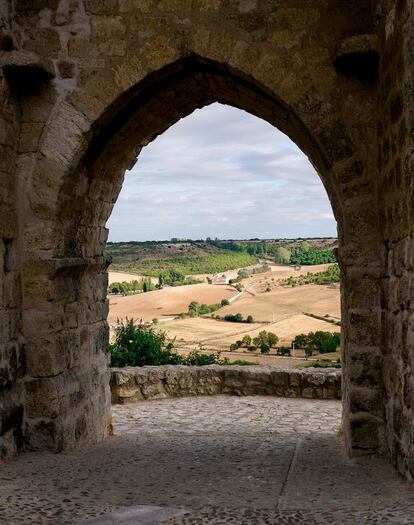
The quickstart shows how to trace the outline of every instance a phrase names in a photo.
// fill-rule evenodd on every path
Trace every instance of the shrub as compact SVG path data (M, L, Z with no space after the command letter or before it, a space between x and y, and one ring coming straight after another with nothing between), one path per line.
M222 307L229 305L230 303L228 299L222 299L221 304Z
M289 347L278 347L277 350L277 355L284 356L290 356L291 354L291 348Z
M251 346L248 346L248 350L250 351L254 351L258 348L257 347L253 345L249 345Z
M181 364L183 360L174 350L174 344L167 341L166 333L146 324L142 323L135 324L133 319L127 319L124 321L119 321L115 329L115 342L109 345L111 357L111 366L115 367L136 366L142 366L149 365L156 366L164 364Z
M261 353L264 354L268 354L270 351L270 346L268 344L264 343L263 342L260 346Z
M229 314L224 316L224 320L230 322L240 322L238 323L244 322L243 315L240 313L236 313L238 314Z
M250 324L254 322L253 316L252 315L248 315L246 321L246 322Z
M220 353L203 354L199 351L195 350L188 354L188 356L183 359L183 364L190 366L202 366L214 364L222 364L220 357Z
M238 346L236 343L232 343L230 346L230 351L237 351L239 347Z

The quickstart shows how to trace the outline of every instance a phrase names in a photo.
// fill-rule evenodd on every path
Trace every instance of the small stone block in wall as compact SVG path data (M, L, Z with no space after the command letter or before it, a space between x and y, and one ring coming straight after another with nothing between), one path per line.
M244 396L249 395L272 395L282 397L299 397L315 399L341 399L341 371L333 368L323 369L300 369L280 368L269 366L226 366L212 365L199 367L195 366L165 365L166 366L128 367L111 369L111 380L112 402L122 404L141 400L203 395L214 395L223 394Z

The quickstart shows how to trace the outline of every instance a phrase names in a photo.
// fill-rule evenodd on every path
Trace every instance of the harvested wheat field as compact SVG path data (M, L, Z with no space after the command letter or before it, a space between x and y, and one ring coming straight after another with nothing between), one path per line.
M125 296L109 296L109 314L108 319L110 323L116 322L117 318L123 318L127 317L139 320L150 321L155 318L161 319L175 316L183 312L187 312L189 303L195 300L201 304L213 304L220 303L222 299L229 299L238 293L232 286L214 286L206 284L198 284L176 287L171 287L140 294Z
M228 341L232 342L236 339L255 330L259 330L268 327L260 323L249 324L228 322L216 320L208 317L200 317L196 318L177 319L163 323L162 328L167 331L170 338L176 338L177 345L188 344L194 345L199 343L208 344L214 347L218 346L222 346L222 341Z
M277 334L279 338L279 345L290 345L295 336L301 333L306 333L319 330L333 332L340 332L340 326L302 314L296 314L272 323L259 323L247 324L226 322L205 318L177 320L166 322L163 326L171 339L175 339L177 347L181 349L192 349L200 343L208 349L216 351L228 350L230 346L245 335L256 337L261 330L271 331Z
M284 317L291 315L305 312L309 312L322 316L328 315L333 318L340 319L340 292L339 287L311 284L294 287L277 287L271 291L259 294L254 296L247 292L231 305L222 308L219 313L221 317L228 314L242 313L245 317L251 314L257 321L276 321Z
M241 281L248 291L255 294L264 292L268 285L272 289L280 286L277 280L286 279L289 277L297 277L302 274L323 272L333 265L331 263L327 264L314 265L306 266L302 266L300 270L297 270L292 266L270 264L271 271L251 275L251 276Z
M241 313L246 317L250 314L258 321L263 321L250 324L229 322L212 319L206 316L192 319L177 319L164 323L163 327L171 338L175 338L177 346L181 349L191 349L200 342L207 348L215 351L228 349L230 345L245 335L249 335L253 338L262 330L272 331L278 335L281 345L289 345L296 335L319 330L333 332L340 332L340 327L327 320L340 320L340 295L339 288L317 285L306 285L294 288L287 288L279 287L271 292L253 296L245 293L231 305L221 308L217 313L222 317L228 313ZM326 319L318 319L304 313L318 316Z

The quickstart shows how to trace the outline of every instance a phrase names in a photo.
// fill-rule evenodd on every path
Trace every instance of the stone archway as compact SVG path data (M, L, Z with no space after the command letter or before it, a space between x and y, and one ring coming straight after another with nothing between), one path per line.
M410 38L398 40L396 27L405 28L413 13L405 6L399 15L382 3L376 11L369 2L321 2L312 8L296 7L295 1L276 6L271 2L238 2L233 8L211 0L193 8L188 2L126 3L90 1L69 6L64 1L44 10L25 2L18 4L8 31L16 43L4 52L3 67L8 83L2 85L12 102L2 110L9 122L10 138L4 148L18 184L10 183L6 195L15 207L3 222L18 224L3 236L2 256L10 290L16 282L22 285L4 309L19 312L11 335L7 337L7 376L1 396L7 406L2 432L5 454L24 443L27 448L67 449L104 438L110 425L107 357L105 351L107 340L106 264L103 253L107 233L104 225L121 186L123 175L143 146L184 115L215 100L236 106L267 120L289 136L310 157L327 190L339 227L339 259L343 273L344 432L349 451L389 452L400 460L400 469L407 472L412 438L397 433L398 423L409 433L408 403L383 366L382 356L386 348L388 363L395 364L387 345L400 355L398 337L391 341L386 329L392 325L393 305L409 299L398 268L391 269L384 246L400 260L399 250L408 250L410 229L407 223L402 237L389 225L405 219L398 209L398 190L386 198L381 194L378 173L378 149L383 146L380 169L393 157L397 164L388 173L391 181L402 162L394 139L390 154L390 126L399 126L401 138L408 141L402 125L404 100L399 89L382 107L390 107L391 117L382 113L380 131L376 119L378 90L387 91L386 63L381 63L377 81L378 48L386 54L395 48L403 58ZM404 349L408 349L407 330L409 303L396 323L405 329ZM407 87L409 64L401 58L397 75ZM379 224L387 218L387 237ZM384 275L393 274L393 290ZM404 153L408 159L411 142L406 143ZM398 365L399 377L403 382L404 370ZM34 90L21 85L30 80ZM391 295L398 289L399 299Z
M108 375L105 351L107 344L106 307L106 269L103 252L106 235L105 224L120 189L126 168L133 163L140 149L178 119L201 107L214 101L230 104L248 111L277 126L291 137L309 156L320 174L331 200L339 226L341 254L345 245L353 244L352 215L358 213L359 242L366 244L373 240L369 234L374 223L364 224L363 209L353 207L351 215L346 208L338 179L342 174L339 165L348 174L364 164L354 156L351 140L348 145L341 123L330 129L323 144L313 138L311 133L291 109L262 86L231 68L193 55L185 59L171 64L152 74L123 94L108 108L97 123L80 161L64 175L56 203L56 221L53 233L56 243L52 263L45 278L50 281L54 307L64 312L69 301L78 317L78 325L71 314L63 321L60 316L55 339L48 348L49 367L45 366L44 354L46 347L43 342L43 352L30 358L28 364L48 377L43 379L39 377L28 384L29 393L47 398L50 394L43 391L44 386L59 382L52 387L59 391L62 380L69 396L71 430L54 428L50 435L52 447L67 448L89 435L88 428L105 434L104 413L108 414ZM350 405L345 412L345 426L358 425L352 446L370 450L380 447L377 427L381 420L381 407L371 413L367 410L351 410ZM361 335L347 324L344 351L346 367L352 347ZM341 256L341 264L347 279L351 280L355 266L348 268L345 257ZM37 422L33 417L34 426L27 437L36 448ZM73 359L83 370L84 379L71 373ZM344 383L347 403L355 402L355 392ZM370 384L363 396L379 393L380 385ZM54 424L64 415L56 404ZM44 415L34 414L41 417L42 439L44 435ZM86 313L85 322L79 322L79 312ZM96 374L96 386L90 380L90 373ZM48 401L59 403L59 397L50 396ZM349 296L345 287L344 301L349 304ZM92 355L89 369L84 358ZM75 408L78 403L81 408L77 416ZM367 192L366 199L372 199L372 192ZM359 396L359 403L365 403L364 397ZM39 331L35 338L43 337ZM352 287L359 286L352 280ZM68 286L72 297L68 298Z

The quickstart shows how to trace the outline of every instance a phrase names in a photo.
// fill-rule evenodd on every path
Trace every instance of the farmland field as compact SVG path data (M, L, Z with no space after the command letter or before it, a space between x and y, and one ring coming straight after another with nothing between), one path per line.
M232 286L216 286L204 284L177 287L169 287L159 290L134 295L124 296L110 296L109 301L109 314L108 318L109 322L113 324L119 318L129 317L137 320L150 321L155 318L161 319L176 316L183 312L187 312L189 303L193 301L208 304L220 303L222 299L229 299L238 293Z
M281 280L309 272L315 273L324 271L331 265L327 264L308 266L297 269L292 266L270 264L270 271L251 275L240 282L246 290L231 304L223 307L214 313L221 319L213 318L210 313L200 317L179 319L178 314L186 312L191 301L207 304L220 303L222 299L229 299L236 296L237 292L231 285L217 286L204 283L177 287L168 287L150 292L126 296L110 295L109 322L113 328L117 318L131 317L137 320L151 321L155 318L162 322L160 328L166 331L180 353L185 354L195 349L205 352L220 352L231 361L242 359L261 364L276 364L282 366L296 366L307 363L305 359L289 358L272 355L261 355L259 350L253 352L244 347L235 352L229 352L230 345L248 335L253 339L262 330L273 332L279 337L279 346L289 346L296 335L313 331L339 332L340 310L340 291L338 285L328 285L308 284L294 287L283 286ZM252 324L223 321L224 315L241 313L245 319L251 314L255 320ZM131 280L138 277L134 274L111 272L110 281ZM232 279L238 275L236 269L225 274ZM206 278L210 274L204 274L199 276Z

